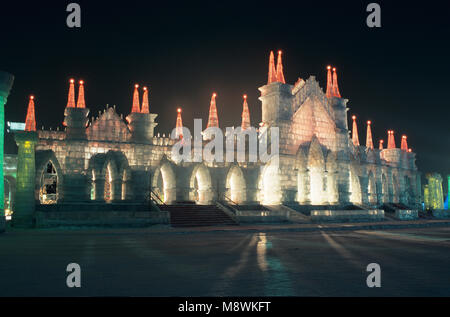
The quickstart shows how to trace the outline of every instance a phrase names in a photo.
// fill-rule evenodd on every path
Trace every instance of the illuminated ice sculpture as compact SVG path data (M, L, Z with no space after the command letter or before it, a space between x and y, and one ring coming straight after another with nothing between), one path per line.
M8 97L14 81L14 76L6 72L0 71L0 152L0 163L3 167L4 145L4 140L5 118L5 114L4 107L7 101L7 97ZM4 194L3 196L4 188L4 184L2 180L0 183L0 193L2 193L0 196L0 233L5 231L5 223L6 223L4 211ZM3 168L0 168L0 179L3 180Z

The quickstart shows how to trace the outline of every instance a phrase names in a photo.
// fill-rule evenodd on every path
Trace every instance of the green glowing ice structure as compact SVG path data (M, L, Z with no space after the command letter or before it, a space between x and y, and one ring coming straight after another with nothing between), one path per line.
M4 193L3 171L4 149L5 112L4 108L11 89L13 84L14 78L11 74L1 71L0 72L0 152L0 163L2 168L0 168L0 179L3 181L0 181L0 233L4 232L6 223L4 211L4 198L3 191Z
M37 133L33 131L24 131L15 133L15 138L18 148L18 162L17 169L16 192L16 199L15 208L12 220L14 227L18 227L29 228L34 226L35 198L35 147L38 140Z
M428 174L426 176L428 183L424 188L424 201L426 209L436 210L440 210L444 209L444 204L442 184L443 179L440 174L436 173Z

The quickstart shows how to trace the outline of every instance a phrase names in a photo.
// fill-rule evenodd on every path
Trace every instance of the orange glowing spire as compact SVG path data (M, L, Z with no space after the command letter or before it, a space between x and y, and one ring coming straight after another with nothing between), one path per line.
M336 68L333 68L333 86L332 93L334 97L341 98L340 92L339 92L337 76Z
M85 102L84 85L84 81L82 80L80 80L79 85L80 83L79 90L79 91L77 103L77 108L85 108Z
M394 149L396 148L394 135L394 131L393 130L389 130L391 131L388 131L388 147L386 148L390 149Z
M182 118L181 114L182 110L181 108L178 108L177 111L176 129L176 137L181 139L182 137L183 139L183 127Z
M217 111L216 104L216 98L217 94L215 93L213 93L210 104L209 114L208 125L207 123L207 128L212 127L219 127Z
M385 148L383 146L384 140L380 140L379 143L379 149L382 150Z
M67 106L65 107L71 108L75 108L75 89L74 85L75 81L74 79L70 79L70 83L68 99Z
M405 135L402 136L401 146L401 150L408 151L407 136Z
M277 82L285 83L284 72L283 74L282 56L282 50L278 51L277 66L276 70L277 78Z
M356 120L356 116L352 116L353 122L352 135L352 139L353 143L355 146L359 146L360 145L359 140L357 127Z
M137 84L136 83L134 92L133 97L132 113L140 113L139 93L138 89L139 85Z
M31 95L30 97L28 106L26 119L25 124L25 131L36 131L35 111L34 96Z
M247 95L244 95L243 98L244 98L243 107L242 118L242 122L241 126L242 130L245 130L250 128L250 117L248 105L247 100Z
M143 87L144 93L143 92L142 108L141 113L149 114L149 104L148 91L147 87Z
M366 143L366 147L371 149L375 149L374 148L372 137L371 126L371 121L367 121L367 126Z
M328 66L327 69L327 85L326 94L327 98L331 98L332 96L333 85L332 78L331 70L331 66Z
M274 54L272 50L270 53L269 66L268 83L269 84L270 84L277 81L277 73L275 67Z

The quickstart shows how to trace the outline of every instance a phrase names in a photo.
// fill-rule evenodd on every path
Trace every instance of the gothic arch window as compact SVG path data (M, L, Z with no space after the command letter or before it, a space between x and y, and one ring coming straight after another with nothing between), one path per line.
M191 190L191 200L193 200L199 204L207 204L211 202L212 198L212 187L211 176L209 171L207 167L201 164L195 167L191 176L190 184Z
M113 182L111 170L111 165L110 162L107 166L105 173L105 177L104 194L104 200L107 202L111 202L113 198L113 190L112 185L113 187Z
M44 168L41 175L40 182L39 199L41 204L56 204L58 199L58 175L54 165L52 161L48 161Z
M237 166L233 166L228 173L226 182L227 196L230 199L234 202L240 204L246 200L246 185L244 176L242 170Z

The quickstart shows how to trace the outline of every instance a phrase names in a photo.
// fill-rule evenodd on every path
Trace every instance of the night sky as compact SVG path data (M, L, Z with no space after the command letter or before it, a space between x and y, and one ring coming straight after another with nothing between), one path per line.
M418 167L423 173L435 171L445 175L450 174L450 60L450 6L442 2L427 1L416 5L410 1L378 1L382 10L382 28L373 30L366 26L366 5L372 1L325 1L217 2L129 1L74 1L82 6L82 29L69 29L66 25L66 6L70 1L3 2L0 6L0 69L15 74L16 80L6 107L6 120L24 122L28 96L35 94L38 129L62 126L64 109L66 104L69 78L84 79L87 106L95 116L108 105L117 105L117 111L126 115L131 111L133 85L137 83L150 86L150 111L159 114L156 132L167 133L175 126L177 107L182 107L184 124L192 128L194 118L207 119L211 94L216 91L220 127L240 125L242 106L242 94L248 94L252 125L257 125L261 119L261 114L258 88L267 82L269 50L283 50L285 77L292 84L300 77L305 79L314 74L324 88L326 83L326 65L331 64L338 68L340 90L343 97L349 99L349 119L353 113L358 117L361 144L365 144L365 122L371 119L375 143L382 137L387 144L387 129L396 131L396 145L400 146L401 134L407 134L409 145L418 155ZM6 152L16 151L11 143L7 143Z

